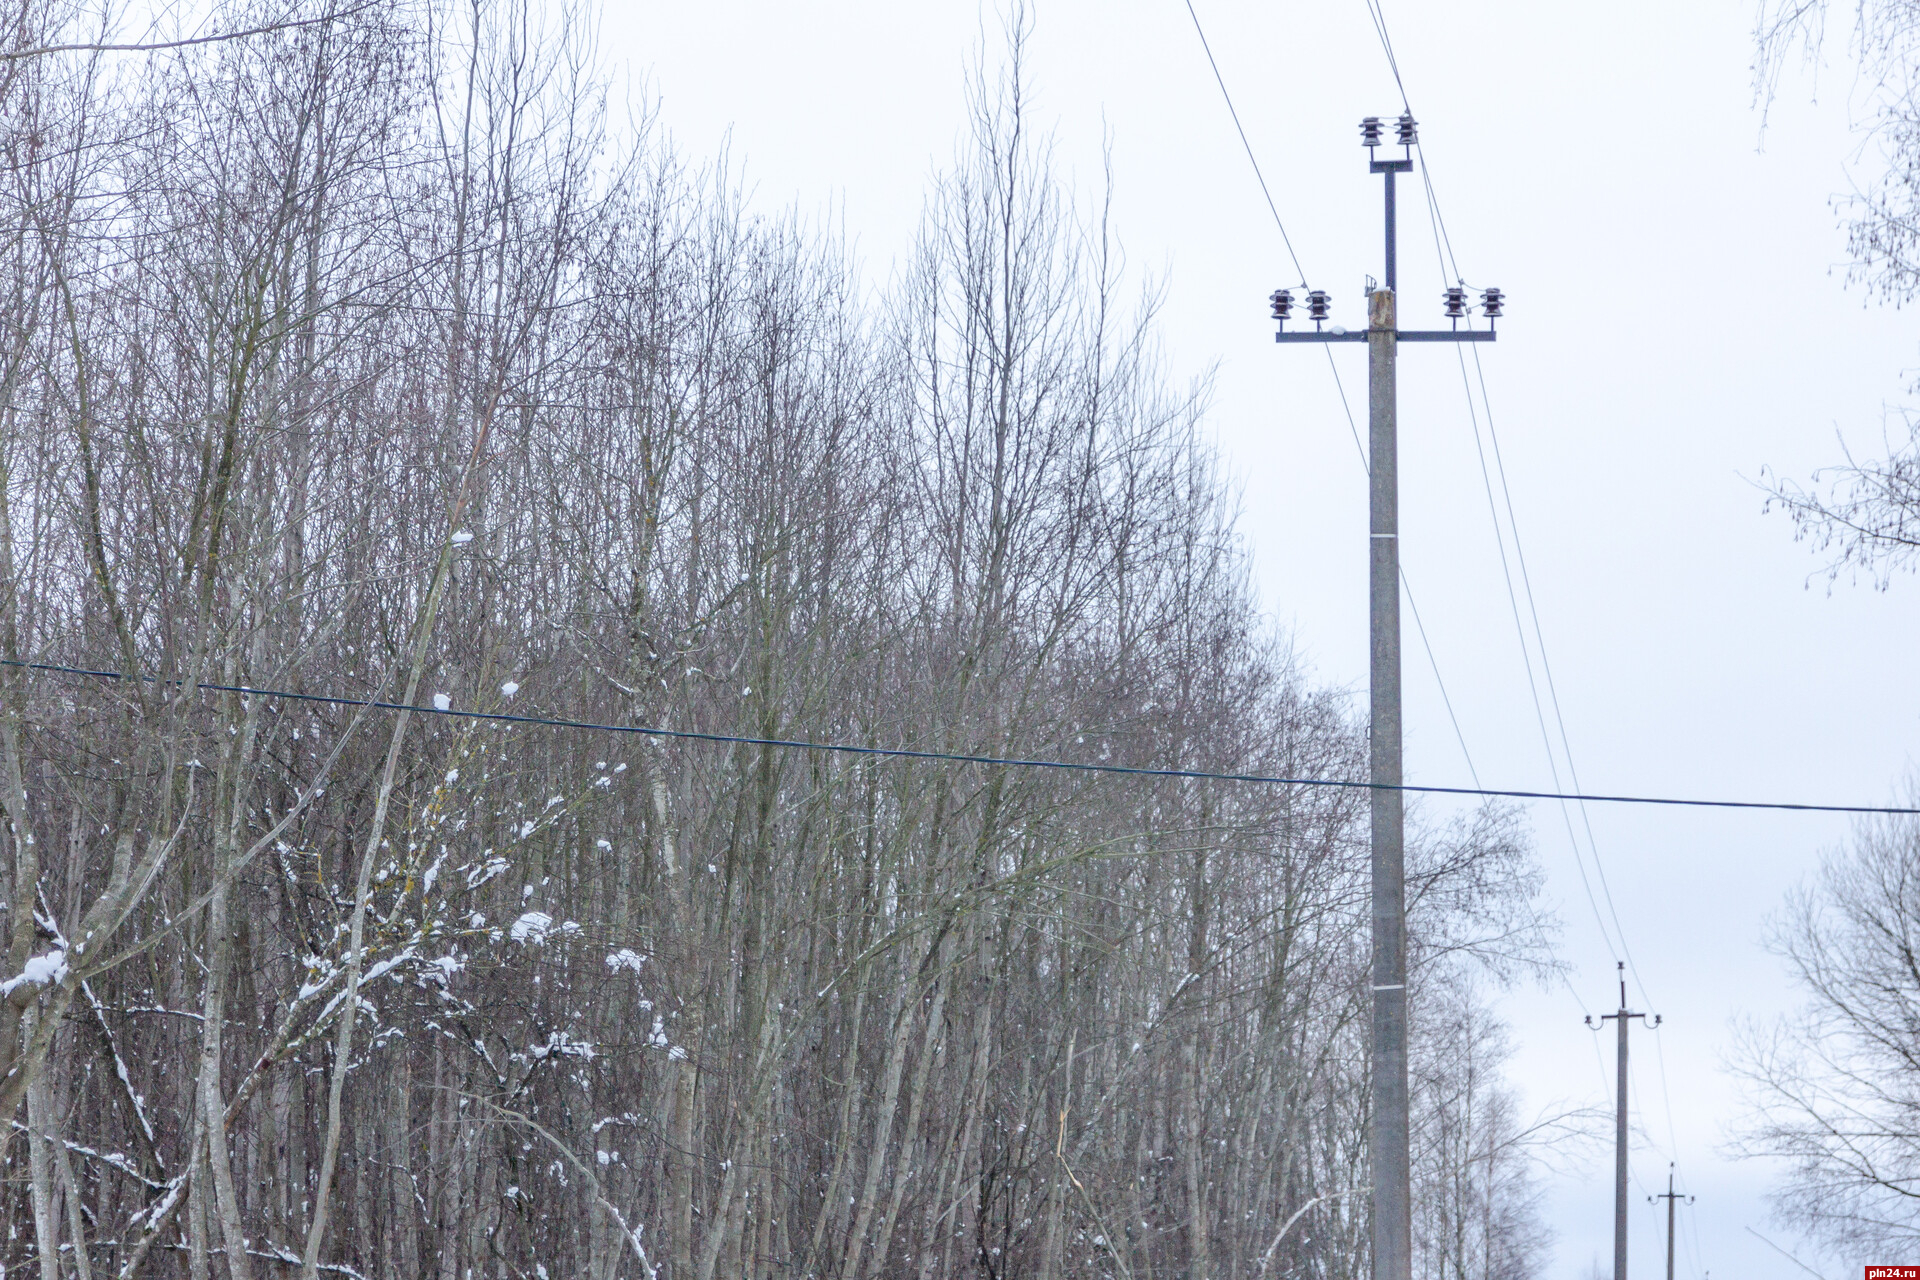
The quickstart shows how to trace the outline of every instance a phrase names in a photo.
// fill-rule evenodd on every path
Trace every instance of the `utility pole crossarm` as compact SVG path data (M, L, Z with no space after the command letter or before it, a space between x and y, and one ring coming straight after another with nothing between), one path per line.
M1409 112L1395 122L1395 143L1404 148L1403 158L1378 159L1377 151L1386 141L1382 119L1368 116L1361 124L1362 141L1369 154L1369 172L1384 177L1384 294L1397 294L1397 223L1396 176L1413 172L1412 148L1418 141L1417 124ZM1369 298L1369 324L1366 330L1350 331L1337 324L1329 328L1331 298L1324 289L1307 290L1307 317L1314 325L1313 331L1286 332L1285 325L1294 313L1293 289L1281 288L1270 295L1271 315L1279 327L1274 339L1279 343L1332 342L1364 342L1383 328ZM1399 331L1390 321L1385 327L1396 342L1495 342L1495 323L1502 314L1505 298L1500 288L1484 288L1480 307L1490 326L1485 331L1459 328L1459 323L1470 315L1466 286L1462 280L1444 290L1445 317L1453 323L1449 329Z
M1396 330L1395 337L1398 342L1491 342L1496 340L1498 334L1492 330ZM1330 331L1316 331L1276 332L1275 341L1281 343L1331 342L1366 342L1368 330L1352 331L1337 329Z

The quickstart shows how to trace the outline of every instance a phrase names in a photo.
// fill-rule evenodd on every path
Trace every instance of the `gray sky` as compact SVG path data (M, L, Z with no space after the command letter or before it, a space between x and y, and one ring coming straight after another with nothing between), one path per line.
M1491 412L1578 778L1588 791L1875 803L1900 795L1913 764L1920 670L1912 660L1920 582L1827 584L1783 517L1761 515L1761 468L1798 478L1840 457L1839 437L1872 454L1919 361L1908 317L1846 289L1833 198L1849 190L1851 72L1843 64L1786 80L1763 139L1750 85L1752 0L1564 5L1515 0L1387 1L1386 12L1454 250L1468 280L1511 295L1500 343L1481 351ZM1364 476L1322 353L1272 344L1264 295L1294 277L1181 0L1039 0L1034 64L1039 108L1085 193L1097 194L1104 129L1117 181L1114 221L1134 268L1166 283L1162 330L1176 377L1215 373L1210 422L1241 492L1262 595L1319 680L1365 691ZM1519 1049L1512 1070L1532 1106L1607 1100L1613 1052L1580 1022L1615 1005L1611 901L1637 972L1631 999L1668 1021L1635 1041L1634 1273L1658 1275L1664 1248L1657 1211L1640 1198L1663 1185L1669 1158L1700 1203L1683 1211L1679 1275L1757 1278L1806 1274L1751 1235L1755 1227L1832 1279L1878 1259L1820 1258L1766 1219L1768 1169L1727 1154L1741 1095L1723 1067L1738 1019L1773 1017L1792 1005L1781 968L1760 946L1767 915L1849 828L1837 818L1591 806L1588 812L1606 890L1588 859L1591 907L1568 830L1587 848L1582 814L1536 804L1530 814L1564 931L1570 983L1504 997ZM788 204L841 218L876 286L910 239L930 173L953 152L962 121L962 65L993 16L968 0L931 5L624 0L605 19L602 53L659 94L663 123L693 160L730 148L766 210ZM1400 102L1361 0L1194 0L1310 279L1335 294L1336 319L1362 324L1362 277L1380 272L1378 179L1368 178L1355 126L1363 114L1395 115ZM1549 789L1554 780L1529 687L1455 352L1431 346L1402 352L1403 558L1475 770L1486 785ZM1551 1276L1577 1280L1611 1252L1611 1153L1603 1148L1551 1175L1548 1217L1560 1236ZM1408 763L1411 780L1466 785L1470 775L1417 636L1408 625ZM1429 222L1417 198L1402 203L1402 324L1438 319L1440 278ZM1363 347L1337 355L1357 414L1364 408Z

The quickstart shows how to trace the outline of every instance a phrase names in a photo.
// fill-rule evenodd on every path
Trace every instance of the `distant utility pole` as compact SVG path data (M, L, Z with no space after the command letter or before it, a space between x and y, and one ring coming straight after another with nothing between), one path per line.
M1695 1198L1690 1195L1680 1196L1674 1189L1674 1166L1670 1161L1669 1170L1669 1188L1667 1192L1648 1197L1649 1204L1661 1199L1667 1200L1667 1263L1666 1272L1667 1280L1673 1280L1675 1260L1675 1201L1682 1200L1691 1205Z
M1411 150L1418 140L1414 117L1403 113L1396 123L1396 143L1404 148L1401 159L1374 159L1384 137L1381 119L1369 116L1360 126L1372 172L1385 176L1385 287L1368 290L1368 328L1358 333L1327 324L1331 302L1326 290L1307 290L1306 304L1313 331L1285 331L1294 308L1293 290L1277 289L1270 297L1278 342L1367 342L1369 350L1370 649L1371 923L1372 955L1371 1091L1369 1153L1372 1176L1372 1280L1411 1280L1410 1183L1402 769L1402 729L1397 502L1396 354L1398 342L1493 341L1494 331L1458 328L1469 312L1464 284L1444 291L1445 314L1454 324L1449 330L1401 331L1396 326L1397 272L1395 178L1414 169ZM1500 316L1504 299L1499 289L1484 290L1481 309L1490 322Z
M1614 1280L1628 1280L1627 1252L1628 1231L1627 1210L1628 1158L1628 1025L1633 1018L1648 1018L1646 1014L1628 1010L1623 962L1618 962L1621 1007L1615 1014L1601 1016L1597 1021L1590 1015L1585 1019L1587 1025L1596 1028L1608 1020L1617 1020L1618 1033L1617 1048L1615 1220ZM1662 1019L1654 1014L1649 1025L1657 1027Z

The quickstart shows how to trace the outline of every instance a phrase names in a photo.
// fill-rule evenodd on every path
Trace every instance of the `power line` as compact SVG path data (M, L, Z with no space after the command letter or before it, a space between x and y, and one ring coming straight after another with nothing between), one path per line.
M1556 790L1561 786L1558 764L1545 716L1545 707L1540 695L1525 626L1522 620L1506 545L1506 535L1502 530L1494 496L1492 479L1481 440L1479 418L1466 377L1465 356L1460 355L1460 364L1479 465L1493 523L1503 576L1527 681L1550 771ZM1560 807L1584 893L1613 959L1620 958L1601 912L1571 819L1571 815L1564 802ZM1510 515L1509 528L1513 531L1516 557L1519 553L1517 529L1513 529ZM1605 881L1596 857L1595 870L1605 891ZM1535 644L1540 644L1536 620ZM1622 936L1620 945L1624 950L1625 942ZM1546 667L1543 649L1542 668ZM1617 917L1614 931L1619 932Z
M1559 740L1560 752L1568 767L1568 777L1576 794L1580 789L1577 768L1554 679L1519 530L1482 363L1477 349L1474 353L1474 378L1479 390L1479 412L1474 407L1473 385L1468 379L1465 352L1459 353L1463 387L1473 427L1476 449L1480 450L1479 419L1483 410L1506 516L1506 528L1511 534L1531 624ZM1655 1003L1645 984L1612 895L1589 812L1583 803L1579 807L1588 850L1619 948L1618 958L1623 957L1647 1003ZM1451 265L1454 278L1461 278L1430 170L1423 149L1421 171L1435 235L1435 244L1444 276ZM1679 1155L1662 1042L1656 1036L1656 1052L1661 1082L1661 1097L1669 1131L1669 1158L1676 1163ZM1506 564L1505 543L1500 531L1499 510L1490 511L1501 550L1502 565L1531 686L1532 680L1531 662L1527 652L1525 628L1520 626L1511 573ZM1575 860L1602 935L1612 949L1612 943L1593 897L1579 853L1579 843L1563 802L1561 806ZM1540 726L1556 788L1559 784L1552 743L1542 717ZM1537 688L1533 691L1537 718L1542 716ZM1484 451L1480 458L1484 482L1487 478ZM1493 495L1490 483L1486 491L1492 509Z
M1484 372L1476 353L1475 366L1481 394L1481 407L1486 413L1489 439L1515 545L1515 554L1541 661L1542 670L1572 787L1577 793L1580 785L1567 731L1538 616L1537 605L1514 514L1511 495L1486 390ZM1592 828L1590 815L1582 807L1581 816L1597 877L1625 959L1645 998L1652 1004L1652 999L1639 972L1614 902Z
M1574 792L1579 793L1580 783L1539 617L1497 434L1483 366L1477 347L1473 353L1474 367L1501 490L1532 627L1563 756ZM1529 655L1525 627L1521 625L1516 595L1481 439L1472 386L1467 377L1466 352L1458 353L1465 396L1499 550L1502 570L1536 712L1555 787L1560 788L1558 769ZM1578 802L1587 846L1619 947L1619 952L1649 1004L1653 1003L1632 951L1614 901L1586 804ZM1423 147L1419 166L1442 276L1464 285ZM1367 0L1368 10L1407 112L1412 113L1380 0ZM1565 801L1560 805L1583 890L1610 951L1612 943L1592 891ZM1678 1142L1661 1037L1656 1037L1655 1043L1662 1102L1668 1129L1670 1161L1678 1163Z
M1305 275L1245 131L1191 0L1185 0L1186 7L1249 161L1289 255L1304 284ZM1414 621L1469 774L1478 788L1480 780L1438 665L1437 660L1403 565L1399 574ZM1327 349L1329 368L1365 474L1369 470L1369 459L1357 429L1357 424L1331 351Z
M1401 96L1404 110L1411 114L1410 106L1382 9L1378 0L1366 0L1369 14L1384 51L1397 88Z
M1480 354L1473 351L1473 370L1479 386L1479 410L1483 410L1507 516L1507 531L1511 533L1539 655L1560 744L1574 791L1579 791L1578 774L1553 675L1526 562ZM1647 1003L1653 1004L1617 911L1586 805L1579 806L1588 849L1614 931L1611 939L1591 888L1565 802L1560 806L1585 894L1610 951L1615 937L1620 945L1616 958L1623 957ZM1505 542L1480 439L1480 413L1475 409L1473 387L1468 378L1465 352L1458 352L1463 387L1500 553L1503 572L1531 689L1533 682L1525 628L1521 626L1510 569L1507 564ZM1423 149L1419 164L1442 276L1464 284L1427 159ZM1654 1037L1662 1107L1668 1132L1670 1169L1678 1164L1680 1154L1662 1035ZM1538 690L1532 692L1552 775L1559 786L1553 746L1542 717ZM1687 1218L1690 1269L1699 1271L1697 1230L1691 1217ZM1388 40L1382 25L1383 44ZM1394 58L1389 43L1388 58Z
M1296 271L1300 276L1303 287L1307 279L1278 211L1277 206L1262 172L1205 34L1200 20L1191 0L1185 0L1186 7L1233 122L1270 211Z
M1677 1165L1678 1149L1677 1129L1675 1125L1662 1043L1662 1037L1655 1036L1655 1043L1663 1106L1666 1116L1669 1133L1669 1145L1670 1160Z
M1475 370L1480 382L1480 398L1507 512L1507 530L1511 533L1541 666L1570 779L1576 792L1580 786L1540 624L1491 408L1478 348L1473 353ZM1511 568L1480 435L1479 419L1467 375L1465 351L1457 351L1477 452L1490 507L1503 574L1536 715L1556 790L1560 787L1558 764L1535 677L1525 628L1520 617ZM1615 907L1587 812L1581 807L1582 824L1586 831L1588 848L1614 930L1610 937L1589 879L1569 814L1564 803L1560 806L1584 892L1613 958L1624 957L1645 997L1651 1002L1629 947ZM1420 169L1441 275L1463 283L1423 146L1420 158ZM1412 112L1380 0L1367 0L1368 12L1402 100L1405 111ZM1618 937L1619 951L1614 952L1614 937Z
M1815 1280L1824 1280L1820 1272L1814 1270L1789 1251L1762 1234L1749 1225L1745 1229L1769 1247L1786 1257L1802 1270L1815 1277Z
M1697 1222L1698 1214L1690 1214L1685 1218L1686 1227L1681 1236L1682 1242L1686 1250L1689 1271L1692 1276L1699 1277L1703 1269L1702 1265L1703 1251L1699 1243ZM1679 1174L1676 1170L1680 1190L1691 1194L1684 1174Z
M1541 662L1541 670L1559 739L1560 753L1567 765L1569 780L1575 793L1580 791L1577 769L1558 696L1524 552L1486 384L1484 368L1477 348L1473 353L1475 375L1479 385L1481 410L1485 413L1488 439L1494 455L1494 470L1498 476L1522 586L1527 602L1534 640ZM1623 958L1648 1003L1653 1003L1619 918L1589 815L1583 803L1579 808L1589 853L1619 948L1616 959ZM1556 790L1561 786L1552 738L1548 733L1538 690L1534 685L1531 659L1526 642L1526 633L1518 615L1518 604L1506 555L1505 540L1500 531L1499 511L1492 511L1506 585L1514 613L1528 678ZM1450 274L1457 282L1463 280L1439 203L1424 148L1420 160L1420 170L1435 237L1435 245L1443 278ZM1407 97L1380 0L1367 0L1369 13L1405 105ZM1593 897L1579 853L1579 842L1563 803L1563 816L1586 894L1611 951L1612 943ZM1472 384L1468 382L1465 352L1457 352L1477 450L1480 449L1479 414L1474 411ZM1484 451L1479 458L1484 481L1488 480ZM1487 484L1489 503L1493 506L1492 484ZM1668 1116L1670 1131L1673 1125L1669 1105Z
M1564 971L1556 967L1553 971L1555 976L1559 978L1562 986L1582 1013L1584 1025L1593 1026L1593 1020L1591 1011ZM1593 1048L1595 1064L1600 1080L1602 1096L1606 1096L1613 1084L1608 1078L1605 1064L1599 1048L1597 1036L1589 1036Z
M1400 579L1419 636L1468 771L1476 787L1482 784L1474 765L1458 718L1445 685L1435 654L1416 601L1404 565L1400 569ZM1355 418L1330 347L1326 349L1329 368L1365 475L1370 473L1370 466L1365 447L1360 439Z
M1468 769L1476 787L1481 785L1477 770L1474 766L1467 748L1463 733L1452 703L1440 674L1437 660L1412 591L1404 566L1399 566L1401 585L1423 646L1432 668L1443 703Z
M1769 801L1749 801L1605 794L1575 794L1534 790L1406 784L1379 784L1367 781L1148 767L882 747L801 739L787 739L489 712L424 707L378 700L199 681L193 687L200 691L232 693L246 696L481 721L725 744L762 746L877 757L1132 776L1341 789L1534 800L1564 800L1716 809L1920 816L1920 808ZM115 681L128 680L124 673L54 664L0 659L0 665L29 671ZM138 682L177 686L184 682L152 676L135 676Z
M1545 714L1546 706L1540 696L1525 625L1522 620L1507 548L1507 529L1513 534L1515 556L1521 560L1523 580L1525 576L1524 559L1496 436L1493 431L1490 403L1487 399L1482 371L1482 404L1487 410L1489 434L1493 439L1502 492L1507 495L1508 526L1503 531L1498 503L1494 495L1493 472L1489 467L1480 429L1480 409L1476 407L1463 352L1457 352L1479 467L1494 529L1501 568L1530 693L1554 785L1560 787L1558 762ZM1560 808L1584 894L1612 958L1621 959L1626 943L1614 912L1614 929L1620 936L1620 946L1616 948L1595 894L1569 811L1563 802ZM1440 210L1423 148L1420 166L1441 278L1461 278ZM1533 608L1529 580L1528 593L1530 609L1534 619L1535 644L1540 648L1543 671L1547 677L1551 694L1551 676L1536 612ZM1596 852L1592 853L1595 872L1606 892L1605 876ZM1378 29L1385 47L1388 39L1383 29ZM1566 734L1561 720L1561 735L1564 749ZM1554 695L1553 704L1558 716L1558 701ZM1611 897L1608 893L1608 909L1612 911ZM1476 368L1481 368L1476 350ZM1593 844L1588 824L1589 846Z
M1473 353L1475 379L1479 383L1480 411L1484 411L1500 492L1506 511L1506 529L1511 534L1534 639L1541 661L1541 670L1560 743L1560 756L1565 759L1572 788L1578 793L1580 785L1545 641L1515 513L1480 354L1476 349ZM1630 948L1623 925L1619 919L1589 816L1583 805L1580 812L1590 855L1613 928L1613 936L1609 938L1604 920L1599 920L1599 905L1593 899L1579 851L1579 841L1563 808L1563 815L1582 881L1603 937L1613 951L1613 937L1618 939L1619 949L1614 958L1624 958L1647 1002L1653 1003ZM1527 646L1526 633L1518 615L1518 602L1506 556L1505 542L1487 471L1484 451L1480 453L1480 462L1499 545L1503 570L1530 684L1556 789L1560 786L1552 739L1547 730L1538 689L1534 687L1531 657ZM1420 168L1435 237L1435 245L1443 278L1462 279L1423 147ZM1468 378L1465 352L1459 352L1463 386L1473 426L1476 450L1480 452L1479 412L1475 410L1472 384ZM1395 61L1382 16L1377 18L1377 29L1390 62ZM1369 0L1371 12L1376 0ZM1397 62L1394 74L1398 83Z

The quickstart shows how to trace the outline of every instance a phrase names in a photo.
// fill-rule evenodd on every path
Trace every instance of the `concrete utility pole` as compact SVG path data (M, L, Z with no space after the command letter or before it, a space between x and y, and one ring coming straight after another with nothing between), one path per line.
M1617 1022L1616 1146L1614 1280L1628 1280L1627 1254L1628 1232L1627 1203L1628 1168L1628 1025L1633 1018L1648 1018L1646 1014L1628 1010L1623 962L1617 962L1620 991L1620 1007L1615 1014L1601 1016L1597 1021L1590 1014L1584 1021L1595 1028L1609 1019ZM1662 1019L1654 1014L1649 1025L1657 1027Z
M1278 342L1367 342L1369 359L1370 723L1372 1011L1369 1157L1372 1174L1372 1280L1411 1280L1411 1234L1402 765L1402 720L1399 606L1396 363L1399 342L1493 341L1494 331L1458 328L1468 314L1464 285L1444 290L1445 314L1455 326L1447 330L1403 331L1397 329L1396 175L1411 172L1418 130L1410 114L1396 121L1396 143L1404 148L1401 159L1372 158L1384 139L1380 118L1370 116L1361 126L1372 172L1385 176L1385 237L1384 288L1369 288L1367 330L1353 334L1338 325L1326 329L1331 301L1325 290L1308 290L1306 302L1314 331L1285 331L1293 309L1292 290L1278 290L1270 298ZM1482 310L1490 322L1500 316L1504 298L1497 288L1483 292Z
M1649 1203L1662 1199L1667 1200L1667 1259L1666 1274L1667 1280L1673 1280L1675 1263L1675 1202L1682 1199L1690 1205L1695 1201L1692 1195L1680 1195L1674 1191L1674 1166L1670 1161L1669 1170L1669 1188L1667 1192L1648 1197Z

